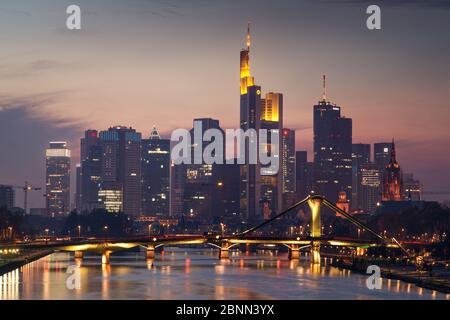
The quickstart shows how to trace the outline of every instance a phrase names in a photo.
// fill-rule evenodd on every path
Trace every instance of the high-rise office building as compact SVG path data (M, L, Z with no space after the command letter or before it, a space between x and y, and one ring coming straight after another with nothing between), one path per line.
M81 212L81 195L82 175L82 169L81 164L76 164L76 171L75 175L76 181L76 189L74 197L75 197L75 209L78 211L76 212Z
M122 184L123 196L123 213L131 215L141 215L142 199L141 172L141 134L134 129L122 126L110 127L107 131L101 131L99 137L102 150L101 183L114 182Z
M376 210L377 205L381 200L381 195L380 188L382 180L382 172L380 172L377 165L373 163L364 163L360 165L358 177L359 181L358 186L358 203L361 205L358 209L362 210L366 213L372 213Z
M296 189L296 175L295 168L296 170L295 162L296 158L295 149L295 130L284 128L282 131L282 148L281 167L283 180L282 189L283 193L295 193Z
M352 198L351 196L352 209L354 210L362 208L363 204L359 201L358 195L360 192L360 174L362 165L370 163L371 158L370 154L371 144L365 144L359 143L352 145Z
M12 209L15 205L15 191L13 187L8 185L0 185L0 209L1 207L5 207L8 209Z
M80 178L80 189L78 197L80 204L79 212L89 212L98 207L99 206L98 199L98 191L102 176L102 165L103 151L98 134L97 130L87 130L81 140L80 149L80 158L81 174L76 176Z
M184 170L184 177L185 181L182 183L183 187L183 213L195 217L211 221L213 217L224 215L224 211L222 205L222 200L219 195L223 195L224 177L224 164L208 164L203 159L201 163L181 165L182 170ZM203 136L208 129L217 129L223 137L224 131L220 128L219 121L211 118L194 119L194 128L190 131L192 146L191 150L192 154L191 159L195 159L194 153L197 152L202 155L209 142L196 140ZM223 159L225 152L225 148L218 150L214 150L217 157Z
M254 79L251 75L250 70L250 31L248 28L247 39L247 48L240 51L240 128L244 130L253 129L257 131L261 128L261 87L254 84ZM250 135L246 143L245 149L246 163L240 167L240 208L241 214L247 218L255 219L258 212L260 196L260 166L257 164L248 164L249 154L249 144L257 142L257 135Z
M380 171L380 172L384 172L384 170L386 166L389 162L391 158L392 148L393 146L391 142L382 142L380 143L375 143L374 146L374 162L377 166Z
M323 98L314 108L314 188L316 193L324 196L331 201L335 203L338 199L340 193L344 191L349 198L352 193L352 119L341 116L341 107L331 103L327 100L326 93L326 84L324 75L324 89Z
M389 162L384 169L384 170L382 201L399 201L403 200L402 194L403 188L402 183L402 172L399 164L397 161L394 141L393 140L391 154Z
M123 212L123 184L119 182L100 182L98 190L98 207L106 210L111 213Z
M275 152L275 143L278 147L278 156L279 166L276 171L269 165L259 165L259 173L260 179L256 185L259 189L259 202L256 206L257 213L262 213L266 219L281 209L283 202L283 152L282 130L283 122L283 95L280 93L268 92L261 101L260 128L267 131L267 142L265 145L259 139L259 148L264 149L267 153L271 153ZM273 137L269 132L278 133L278 141L272 141L276 136ZM285 142L291 144L292 136L287 135ZM292 145L289 151L292 152ZM287 167L288 162L284 163Z
M70 212L70 152L66 142L50 142L49 147L46 151L46 197L47 211L48 215L53 217L65 215Z
M149 139L142 139L141 143L142 145L142 211L144 215L169 215L170 181L170 140L161 138L155 126L150 135Z
M313 191L313 181L314 183L313 175L314 167L312 162L307 162L307 151L296 151L296 188L297 200L302 200L312 193L310 192Z
M296 198L296 165L295 142L295 130L284 128L281 135L282 142L281 147L282 152L281 157L281 166L282 182L283 204L283 209L288 207L295 203Z
M240 52L240 128L246 131L250 129L255 130L254 134L250 134L246 140L245 148L246 162L240 169L240 211L243 216L251 220L260 219L264 216L268 216L274 211L278 210L282 202L282 179L281 170L275 172L268 166L262 166L258 163L253 165L248 162L249 158L250 144L258 142L258 133L260 129L273 130L278 133L278 145L281 150L281 130L283 126L283 97L281 93L268 92L263 100L261 97L261 87L256 85L250 71L250 31L248 28L247 37L247 47ZM267 140L267 146L262 146L266 152L273 150L274 141ZM278 157L283 153L280 149Z

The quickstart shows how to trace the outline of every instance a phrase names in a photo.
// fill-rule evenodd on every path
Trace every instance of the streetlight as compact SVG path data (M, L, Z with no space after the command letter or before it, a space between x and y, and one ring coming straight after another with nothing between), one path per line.
M77 226L78 232L78 238L81 238L81 225L79 225Z
M149 238L151 235L151 223L150 225L149 223L148 228Z
M107 238L108 227L106 224L104 227L105 234L105 238Z
M47 245L49 234L49 230L47 227L44 231L46 232L46 236L45 241Z

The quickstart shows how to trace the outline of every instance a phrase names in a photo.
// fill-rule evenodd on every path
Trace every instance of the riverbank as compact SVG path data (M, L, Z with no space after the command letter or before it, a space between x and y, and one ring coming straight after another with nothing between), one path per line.
M4 259L0 259L0 276L23 266L46 256L52 253L54 251L47 250L43 251L27 252L13 257Z
M381 276L385 278L404 281L426 289L438 291L444 293L450 293L450 271L443 268L436 268L431 272L418 272L414 266L400 266L392 265L390 266L380 266L381 272ZM378 265L377 261L372 261L365 259L359 259L345 258L341 259L337 258L330 264L336 267L353 271L362 274L366 274L367 266L372 265Z

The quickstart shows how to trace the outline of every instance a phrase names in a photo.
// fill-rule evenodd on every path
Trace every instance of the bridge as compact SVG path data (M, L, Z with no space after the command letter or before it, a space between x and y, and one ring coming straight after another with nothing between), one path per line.
M94 252L102 255L102 263L110 264L110 255L115 252L140 247L146 248L146 259L153 259L157 248L163 246L190 245L209 245L219 249L219 259L229 259L229 250L237 245L246 244L282 245L287 247L289 251L288 259L299 259L300 251L306 249L310 250L311 263L320 264L320 248L324 245L337 247L342 246L366 249L370 247L384 246L394 248L399 248L408 255L410 255L395 238L388 238L376 232L345 211L339 208L322 196L316 195L310 195L270 219L239 234L233 235L218 235L214 236L204 235L179 235L151 237L133 237L109 239L92 239L48 242L42 243L26 243L13 246L20 249L37 249L59 251L74 252L76 259L81 259L84 252ZM285 238L256 236L252 235L255 231L271 223L296 208L305 204L309 206L311 217L311 231L308 237ZM327 207L343 216L353 224L372 235L374 240L362 240L322 237L321 210L322 206Z

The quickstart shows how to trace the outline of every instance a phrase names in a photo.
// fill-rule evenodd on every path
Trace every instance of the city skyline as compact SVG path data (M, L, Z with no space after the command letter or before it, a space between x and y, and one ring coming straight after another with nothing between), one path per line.
M395 75L403 79L394 81L386 70L377 74L372 68L366 71L375 77L369 80L367 76L354 77L367 64L374 63L370 56L360 60L343 59L345 50L334 42L333 57L322 53L326 44L320 33L311 33L318 36L317 42L312 41L298 50L288 47L290 52L294 52L301 58L294 64L283 50L274 51L267 45L292 46L293 35L283 31L286 25L269 26L260 20L268 12L258 11L252 19L252 13L231 27L230 31L206 47L196 46L186 49L186 60L191 62L192 70L182 62L172 60L175 51L170 50L169 59L174 65L170 66L173 76L159 78L160 84L169 79L176 94L164 92L164 85L146 88L150 93L138 88L127 88L117 93L122 97L116 102L117 94L108 88L97 91L101 101L98 108L90 109L93 91L78 87L82 84L76 77L68 83L67 88L79 88L69 93L65 89L49 94L48 88L34 88L26 94L17 92L17 83L24 79L24 89L37 84L36 79L44 79L52 87L58 88L56 74L74 74L73 65L37 58L46 54L27 54L13 58L3 56L1 62L2 83L1 98L2 129L4 136L16 129L33 130L26 127L31 123L36 135L36 141L23 141L24 133L16 133L29 151L19 150L10 144L11 156L1 162L2 183L21 184L27 179L40 186L44 173L37 164L44 149L38 145L53 140L67 140L76 160L79 156L79 139L86 128L105 128L117 124L131 126L148 138L154 123L166 137L174 128L189 128L192 119L200 117L212 117L220 120L224 128L237 128L239 123L238 114L236 53L242 46L244 28L247 20L252 21L252 71L265 92L271 89L284 93L285 127L296 129L297 150L307 150L311 161L312 149L312 107L320 98L320 77L325 72L329 78L329 99L343 107L347 116L354 120L354 143L388 142L395 136L398 156L403 168L424 182L425 190L450 190L450 178L444 173L450 171L443 155L439 157L450 141L450 130L445 128L446 110L444 86L450 81L445 75L446 64L439 71L435 64L440 61L438 52L431 52L436 61L407 69L414 65L413 61L402 61ZM129 65L135 73L135 78L121 67L128 66L122 62L110 70L111 74L120 74L122 78L135 84L154 74L160 76L166 74L152 64L136 69ZM358 38L363 34L376 44L385 43L387 37L368 33L364 30L362 6L355 5L350 8L351 21L362 29L355 33L348 30L349 36ZM192 105L170 99L169 107L164 108L154 90L186 101L204 91L217 96L187 111L179 111ZM197 77L194 73L196 68L201 71L209 68L217 81L188 86L191 90L180 88L180 84L193 83ZM90 27L86 25L86 30L76 38L62 31L46 39L53 41L64 35L85 46ZM86 62L93 52L86 50L76 58L62 54L69 61ZM399 59L405 53L400 46L394 50L384 49L385 53L373 51L373 55L393 53L393 58ZM309 63L306 53L311 53L315 43L320 54L311 67L306 67ZM120 106L131 93L138 101L125 107ZM44 201L37 195L31 195L30 206L43 206L34 204ZM210 59L208 55L212 49L221 51L220 59ZM418 14L416 6L401 8L407 14ZM207 38L214 36L218 29L207 31L197 25ZM431 77L415 78L415 74L422 74L422 67L431 73ZM160 44L160 50L178 46L170 41ZM336 67L332 60L336 57L344 60L343 67ZM104 16L112 12L89 12L85 16ZM13 48L6 46L6 53L20 52L25 48ZM31 60L26 73L20 74L23 63ZM415 91L414 81L425 84L420 92ZM170 16L154 23L166 25L171 21ZM387 19L389 23L389 12L395 12L399 8L387 7ZM181 5L187 16L191 18L196 15ZM390 85L399 85L394 92L385 89ZM196 34L192 42L198 45L201 36ZM428 102L440 113L429 112ZM215 4L205 8L217 14ZM173 36L173 29L167 29L167 40ZM226 23L206 21L216 27ZM18 173L16 162L26 168ZM189 23L177 16L177 24ZM405 24L399 23L389 26L404 28ZM275 15L285 12L286 8L279 8ZM306 31L293 23L292 29ZM297 39L305 40L306 34L300 34ZM116 80L111 80L112 88L117 87ZM356 19L356 12L361 13L361 21ZM308 72L296 75L303 67ZM150 60L153 54L151 50L146 54ZM72 95L86 95L84 100ZM135 112L121 112L122 107ZM387 66L381 61L381 71ZM94 29L101 30L97 21ZM19 202L22 195L18 193L16 198ZM445 77L436 80L439 73ZM343 72L342 68L348 69L349 74ZM16 6L9 4L9 11ZM361 89L360 80L366 85ZM104 109L111 102L113 107ZM220 64L225 64L225 68L218 68ZM229 10L229 5L220 4ZM10 161L18 156L19 161ZM144 48L137 46L136 52ZM344 24L336 25L346 29ZM92 88L99 88L95 82ZM19 30L18 37L24 36ZM33 11L32 17L39 15ZM11 36L3 33L1 37ZM288 72L290 67L296 70Z

